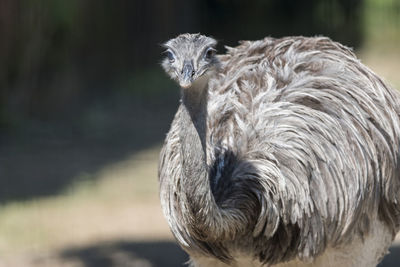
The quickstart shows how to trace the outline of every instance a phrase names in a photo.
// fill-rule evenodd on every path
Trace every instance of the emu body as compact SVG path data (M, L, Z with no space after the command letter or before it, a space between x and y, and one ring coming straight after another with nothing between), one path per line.
M159 174L161 203L172 232L183 249L190 254L192 266L375 266L386 252L400 226L400 183L399 168L400 106L399 95L357 59L349 49L327 38L292 37L279 39L268 38L258 41L246 41L234 48L228 48L227 54L218 56L213 53L216 42L211 38L196 34L184 34L165 43L169 55L162 64L167 73L181 85L182 99L160 154Z

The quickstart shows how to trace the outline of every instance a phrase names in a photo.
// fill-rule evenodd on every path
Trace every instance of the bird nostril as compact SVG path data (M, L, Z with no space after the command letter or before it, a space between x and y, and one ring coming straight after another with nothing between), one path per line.
M188 62L184 62L184 63L181 73L183 75L187 78L190 78L194 76L195 72L194 68L192 64L193 63Z

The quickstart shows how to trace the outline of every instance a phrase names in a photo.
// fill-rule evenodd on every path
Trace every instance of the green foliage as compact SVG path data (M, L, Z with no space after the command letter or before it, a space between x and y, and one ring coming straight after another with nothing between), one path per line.
M400 2L391 0L366 0L364 12L364 30L366 37L365 43L363 44L364 48L383 52L386 50L399 50L400 34Z
M73 0L67 0L69 1L61 0L54 0L45 2L49 5L49 13L51 17L51 21L57 25L61 25L66 28L70 30L78 27L79 20L77 20L77 17L81 8L80 5L83 1Z

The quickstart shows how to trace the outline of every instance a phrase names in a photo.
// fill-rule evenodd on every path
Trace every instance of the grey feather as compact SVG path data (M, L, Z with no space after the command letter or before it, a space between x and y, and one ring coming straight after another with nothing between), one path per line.
M400 226L400 178L399 174L400 100L398 92L390 88L375 74L358 60L351 50L327 38L290 37L281 39L267 38L257 41L243 41L239 46L227 49L227 54L214 57L206 61L202 54L207 47L214 47L217 43L211 38L200 35L185 34L166 42L165 47L174 51L175 62L164 61L162 65L168 74L179 83L183 60L191 59L196 72L194 82L187 88L182 89L182 101L171 126L160 155L159 174L161 203L172 232L181 246L193 257L214 257L226 263L234 262L237 251L266 264L274 264L294 259L311 260L324 252L327 247L336 247L350 242L354 238L368 235L372 220L381 220L394 236Z

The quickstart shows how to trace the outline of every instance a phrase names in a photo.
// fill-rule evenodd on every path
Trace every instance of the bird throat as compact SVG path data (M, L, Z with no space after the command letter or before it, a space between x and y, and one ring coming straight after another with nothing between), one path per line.
M206 88L198 89L200 88L189 88L182 91L182 102L180 136L183 155L186 159L191 160L191 166L185 166L188 168L205 168L206 164L206 132L207 104L208 92Z

